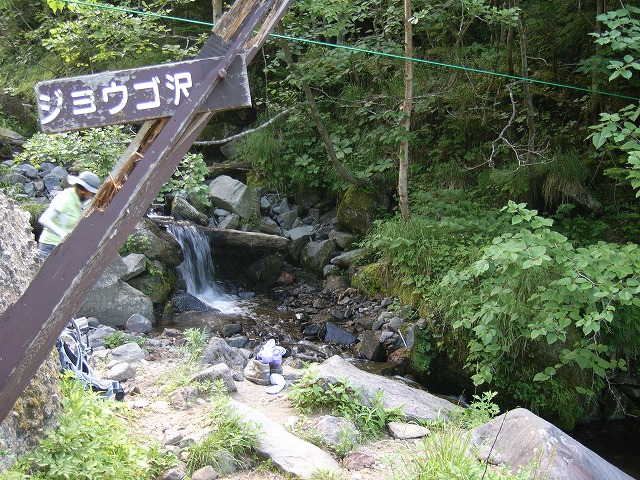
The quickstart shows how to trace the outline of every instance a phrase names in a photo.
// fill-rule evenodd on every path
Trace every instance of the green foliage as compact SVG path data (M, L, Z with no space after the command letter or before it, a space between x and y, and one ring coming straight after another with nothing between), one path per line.
M133 342L137 343L142 348L146 343L146 338L131 335L119 330L106 335L103 339L106 347L112 349L127 343Z
M471 433L454 428L445 428L445 429L434 432L419 443L417 450L410 450L403 454L401 460L393 462L394 470L394 479L400 480L411 479L415 480L450 479L479 480L483 479L504 480L526 480L530 478L529 470L521 470L511 473L506 468L492 467L477 460L471 440Z
M206 347L209 335L206 329L192 328L188 328L183 331L185 343L180 349L188 355L190 364L198 361L202 355L204 348Z
M388 265L393 274L394 280L414 294L426 299L431 298L440 280L449 269L470 263L478 253L478 249L487 243L495 235L501 233L504 223L501 219L502 215L467 199L463 191L449 191L427 192L415 192L412 197L412 219L408 223L399 218L376 223L373 230L363 242L363 246L375 252L376 258Z
M492 244L484 249L482 258L460 272L451 271L443 279L441 287L457 290L459 298L450 305L460 313L453 327L465 330L470 334L468 363L476 372L473 379L476 384L491 383L501 364L519 358L521 350L531 343L546 346L555 359L531 380L542 382L554 377L562 367L571 363L603 379L616 368L625 368L625 362L612 356L615 346L602 343L603 333L610 331L620 305L640 306L640 283L636 273L640 264L640 252L635 244L620 246L603 242L577 249L562 235L550 229L552 221L537 215L536 210L527 210L524 204L511 203L504 209L512 215L512 224L522 227L518 233L505 233L493 239Z
M190 474L207 465L212 465L217 472L224 472L229 466L223 462L228 458L239 465L241 457L254 451L257 444L260 428L256 424L243 420L242 416L229 405L227 396L218 393L214 398L211 413L212 431L203 441L196 444L189 449L189 456L187 462L187 469Z
M153 17L142 15L135 15L111 9L97 8L76 5L73 15L59 21L54 28L49 29L42 41L43 46L54 55L58 57L74 71L78 73L91 73L107 70L114 64L120 64L120 69L125 68L132 58L143 58L159 50L158 38L169 30ZM130 66L136 66L136 61Z
M174 196L180 192L186 193L194 203L210 207L211 203L209 196L210 190L205 181L209 173L202 153L187 153L184 157L172 176L166 184L162 187L156 201L163 203L167 195Z
M143 446L134 441L124 423L116 414L117 403L104 400L95 393L85 389L83 384L70 374L62 380L62 411L57 428L48 432L36 451L18 460L11 469L0 477L5 478L23 478L57 480L103 479L108 480L147 480L159 474L168 467L173 460L169 457L163 457L156 445Z
M48 162L61 166L70 166L76 170L91 170L104 180L132 138L133 134L129 128L124 126L110 126L108 127L89 129L77 132L71 132L55 134L35 134L24 144L24 150L14 157L16 164L29 163L38 168L42 162Z
M297 382L291 388L289 396L297 412L305 413L316 411L320 411L347 418L356 424L364 438L371 439L379 438L387 424L391 421L404 418L400 409L385 409L382 400L382 391L374 398L369 401L370 405L365 405L363 401L362 392L354 388L346 381L329 382L322 378L315 372L309 371Z
M500 411L499 406L492 401L498 393L493 391L486 391L479 395L473 395L473 400L471 404L468 408L453 410L449 416L449 422L454 425L465 430L470 430L488 422L498 415Z

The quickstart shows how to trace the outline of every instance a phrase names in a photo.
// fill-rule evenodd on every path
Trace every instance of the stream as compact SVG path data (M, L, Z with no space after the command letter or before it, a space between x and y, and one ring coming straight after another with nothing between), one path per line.
M304 361L321 361L336 354L353 359L353 353L349 347L307 340L301 330L299 319L295 314L266 296L238 290L232 286L216 280L211 248L208 239L194 227L172 226L167 229L182 246L185 259L178 269L187 287L187 292L218 311L220 315L233 323L242 325L242 332L239 336L246 339L245 348L252 348L273 338L289 352ZM599 422L577 427L570 435L578 441L632 477L640 479L640 420L628 420L615 422ZM358 360L353 363L362 369L372 372L383 372L388 364ZM196 316L193 321L181 321L179 329L209 327L202 317ZM451 395L438 395L447 398Z

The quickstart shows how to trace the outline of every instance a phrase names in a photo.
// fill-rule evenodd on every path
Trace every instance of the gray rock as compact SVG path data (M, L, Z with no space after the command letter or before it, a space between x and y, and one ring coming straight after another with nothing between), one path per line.
M244 419L254 422L262 426L258 439L257 449L259 453L270 458L272 463L276 465L286 473L298 478L306 479L317 478L320 472L327 472L334 475L340 475L344 473L338 462L327 453L314 445L300 439L290 433L277 423L267 418L267 416L247 406L231 400L230 405L238 411Z
M136 370L130 363L126 362L118 363L108 370L105 376L109 379L120 382L128 380L136 376Z
M276 284L283 268L284 260L281 254L274 253L265 255L249 265L246 270L247 279L255 285L262 288L271 286Z
M359 357L372 361L379 361L383 360L383 350L380 342L381 332L377 331L368 330L359 335L359 342L356 347L356 352Z
M321 273L324 265L328 264L334 253L336 248L335 244L330 240L324 240L319 242L309 242L302 250L300 261L303 267L309 270Z
M325 327L323 341L329 343L335 343L345 345L349 345L353 343L357 340L356 336L331 322L326 322Z
M314 365L310 368L317 372L328 381L337 383L341 379L348 378L350 384L357 388L362 389L363 401L368 402L382 391L383 393L382 401L385 408L400 408L410 420L434 420L438 418L447 418L447 412L460 408L454 404L422 390L416 389L400 381L364 372L337 355L330 358L321 364Z
M240 222L240 217L235 214L230 214L221 220L218 225L219 228L234 230L238 229Z
M535 471L531 474L537 478L545 478L550 480L583 479L632 480L632 478L550 423L523 408L516 408L471 431L476 446L492 446L492 450L483 449L484 455L499 455L506 464L514 469L520 466L527 468L532 464Z
M269 234L276 235L280 234L280 227L275 221L268 217L261 217L258 226L258 231Z
M214 469L210 464L206 466L201 468L193 472L191 479L194 480L214 480L218 478L218 475Z
M282 228L286 230L291 229L297 217L297 212L293 211L289 211L281 214L276 217L277 222Z
M363 249L358 249L345 252L331 259L331 264L337 265L339 267L344 269L348 269L352 265L363 255Z
M289 254L295 261L299 261L301 253L303 249L309 241L313 232L313 226L303 226L301 227L294 228L285 232L285 236L291 240L291 243L289 249Z
M324 287L324 291L332 291L343 290L349 287L349 283L348 278L340 275L328 275L326 279Z
M190 378L189 382L199 382L207 380L212 381L219 379L222 380L228 393L237 391L237 387L235 384L233 377L233 372L228 365L221 363L219 364L213 365L197 373Z
M238 350L229 346L224 339L217 337L213 337L210 341L203 354L201 360L201 365L223 363L227 365L232 369L241 372L244 368L246 366L247 360Z
M416 424L412 424L400 422L391 422L387 425L391 434L394 438L404 440L408 439L421 438L430 435L430 430L427 428Z
M136 313L129 318L126 323L126 330L133 333L141 333L145 334L151 332L153 328L153 324L151 320L141 315Z
M14 167L14 172L23 175L30 179L35 179L38 175L38 169L32 165L27 163L25 163Z
M328 238L334 241L339 248L345 249L353 244L356 240L356 236L347 232L343 232L335 230L331 230L329 233Z
M277 206L273 207L273 212L274 214L278 215L291 211L287 198L285 196Z
M164 472L162 474L157 480L182 480L186 478L186 472L182 467L176 466L172 467Z
M109 361L128 362L133 362L138 361L144 358L145 354L141 347L135 342L129 342L119 346L111 350L109 354Z
M397 332L399 329L404 323L404 319L400 317L396 316L395 316L391 318L387 324L387 327L391 330L395 332Z
M249 219L253 213L257 212L258 206L251 191L245 184L226 175L222 175L214 179L209 185L211 192L210 197L214 205L225 209L237 214L244 219Z
M323 415L316 420L314 428L320 435L324 444L331 446L338 446L346 442L356 446L360 439L360 433L355 423L344 418L328 415Z

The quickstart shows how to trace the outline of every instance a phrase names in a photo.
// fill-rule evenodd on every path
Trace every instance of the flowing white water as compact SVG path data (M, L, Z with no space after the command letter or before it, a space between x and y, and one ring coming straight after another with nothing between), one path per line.
M225 292L216 284L214 273L213 253L208 237L193 226L186 226L168 225L167 230L182 247L184 255L184 262L177 267L186 284L188 293L194 296L206 304L224 313L244 313L239 297Z

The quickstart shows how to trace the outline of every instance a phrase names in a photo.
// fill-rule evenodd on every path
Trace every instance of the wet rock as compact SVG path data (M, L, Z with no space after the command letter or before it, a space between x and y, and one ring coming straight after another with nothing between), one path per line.
M148 319L142 315L136 313L130 317L127 321L125 326L127 331L134 333L141 333L145 334L151 332L153 328L153 324L151 320Z
M325 240L318 242L309 242L302 250L300 262L303 267L314 272L321 273L323 266L327 264L335 253L336 245L330 240Z
M344 345L349 345L355 342L357 339L353 334L338 326L328 321L325 325L323 335L323 340L328 343L336 343Z
M172 201L171 214L175 220L186 220L204 226L208 225L209 221L208 217L196 209L194 206L190 204L187 197L183 194L177 194Z
M369 330L362 333L358 338L360 342L356 347L356 353L358 357L373 361L380 361L384 359L384 352L380 341L381 331L373 331Z
M330 260L331 264L333 264L339 267L344 269L348 269L352 265L356 263L363 255L363 249L358 249L345 252L335 257Z
M221 220L218 225L219 228L233 230L238 229L240 222L240 217L235 214L230 214Z
M213 307L206 304L191 294L185 291L182 291L175 294L171 299L171 305L174 313L178 314L179 313L191 311L204 312L214 311Z
M126 244L130 250L142 254L150 260L158 260L168 267L174 267L180 265L184 259L182 250L179 244L172 235L163 230L153 221L145 217L136 226L134 230L128 238Z

